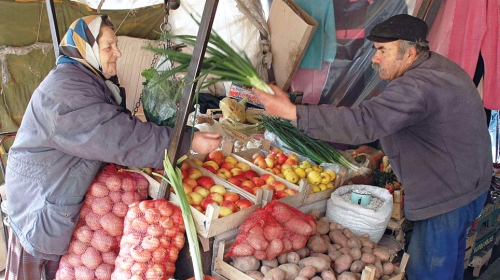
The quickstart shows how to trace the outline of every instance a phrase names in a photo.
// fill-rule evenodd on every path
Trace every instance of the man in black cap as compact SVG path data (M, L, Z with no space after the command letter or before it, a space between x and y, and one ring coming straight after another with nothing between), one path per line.
M404 186L405 194L405 216L415 222L408 251L410 256L406 274L410 280L449 279L462 279L463 275L466 234L467 228L480 213L484 205L492 174L491 144L486 124L486 116L481 99L472 80L460 66L440 55L430 51L426 37L428 30L427 24L419 19L406 14L394 16L375 26L367 38L374 42L375 53L372 58L373 68L377 70L381 79L390 82L381 94L352 108L328 106L304 106L292 104L285 93L275 85L271 85L276 95L268 95L258 90L254 90L269 114L297 122L297 129L313 138L340 143L359 145L380 139L383 150L390 160L392 168Z

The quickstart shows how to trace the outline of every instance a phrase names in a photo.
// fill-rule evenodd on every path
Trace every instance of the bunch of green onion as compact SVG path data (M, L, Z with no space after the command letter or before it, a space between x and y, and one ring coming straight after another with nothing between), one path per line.
M307 157L318 164L325 163L336 163L341 165L356 172L359 172L360 168L348 160L337 150L329 144L323 141L314 140L309 137L308 136L297 131L296 127L293 126L290 121L275 117L263 115L262 122L265 128L269 131L277 135L288 147L285 147L299 154Z
M214 31L212 31L209 40L206 51L206 56L203 61L200 71L200 77L211 75L201 87L207 87L222 81L231 81L245 86L254 87L269 94L274 94L271 88L259 76L247 55L243 52L237 52L228 44ZM151 46L145 48L158 54L166 56L169 61L179 64L170 70L165 71L166 76L172 76L178 73L184 73L188 70L192 55L169 49L155 48ZM196 41L196 36L190 35L179 35L165 34L163 39L183 43L189 46L194 46Z
M200 280L204 279L200 249L196 229L193 218L189 202L187 201L187 197L182 184L182 175L180 169L172 164L168 156L167 152L165 152L164 167L164 173L166 177L157 173L152 173L155 175L160 177L173 187L178 198L186 230L186 233L189 246L189 251L192 258L194 274L196 280Z

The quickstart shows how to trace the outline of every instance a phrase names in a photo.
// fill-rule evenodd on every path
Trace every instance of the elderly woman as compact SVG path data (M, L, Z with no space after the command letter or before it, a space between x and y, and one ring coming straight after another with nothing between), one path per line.
M173 129L142 122L123 111L118 87L109 79L117 74L116 62L121 56L113 26L107 15L83 17L72 23L59 47L61 56L57 60L56 66L48 75L35 91L30 101L13 145L10 150L6 174L8 213L11 230L9 244L6 279L54 279L58 266L60 256L66 253L87 190L104 161L126 166L137 166L161 168L165 149L169 147ZM217 148L221 141L220 134L195 132L191 148L198 153L207 153ZM185 135L181 147L181 154L189 150L189 135Z

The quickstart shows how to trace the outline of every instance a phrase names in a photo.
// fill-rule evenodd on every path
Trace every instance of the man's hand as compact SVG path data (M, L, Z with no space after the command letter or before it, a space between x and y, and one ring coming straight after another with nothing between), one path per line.
M262 104L263 104L266 111L269 115L281 117L293 121L297 122L296 111L296 105L292 103L286 93L282 91L279 87L273 84L269 84L275 94L271 95L259 90L254 88L253 91L257 96Z
M203 154L207 154L217 149L222 140L222 136L221 135L217 133L203 132L195 132L193 138L192 146L192 150L198 153Z

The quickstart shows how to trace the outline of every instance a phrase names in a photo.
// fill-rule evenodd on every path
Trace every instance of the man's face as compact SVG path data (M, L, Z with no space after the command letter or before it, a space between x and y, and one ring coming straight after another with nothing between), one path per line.
M98 40L99 52L100 57L100 61L102 68L102 72L107 80L108 79L117 74L117 68L116 63L118 58L122 55L120 51L117 46L117 42L118 42L113 30L109 27L105 26L102 26Z
M390 81L402 76L411 64L409 60L408 50L402 55L400 55L399 50L399 41L393 41L391 42L383 43L379 43L375 42L374 45L376 52L372 58L372 67L378 72L380 79Z

